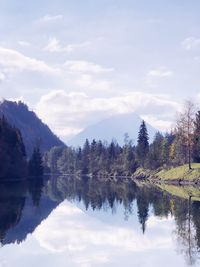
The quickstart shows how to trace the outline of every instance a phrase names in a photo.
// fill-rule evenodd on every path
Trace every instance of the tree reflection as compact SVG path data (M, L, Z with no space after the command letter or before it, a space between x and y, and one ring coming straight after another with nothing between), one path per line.
M199 244L199 237L197 234L198 229L199 225L195 225L195 220L193 219L193 215L199 219L200 214L195 212L197 211L192 207L199 206L195 203L197 202L192 202L192 198L193 197L189 196L188 200L182 200L181 202L179 198L176 202L175 220L177 221L176 230L174 233L178 243L178 252L184 255L186 260L187 264L191 266L195 264L199 256L198 254L200 249Z
M83 179L67 176L62 176L58 177L53 177L45 184L42 177L37 177L18 182L8 182L0 184L0 239L2 244L6 244L6 234L11 229L15 229L22 219L27 222L27 227L21 229L26 233L19 238L13 238L10 242L21 241L26 237L29 232L33 231L38 224L63 200L83 202L85 209L112 211L110 212L115 213L119 205L124 208L124 217L127 221L132 215L136 215L141 226L141 231L144 235L148 225L148 219L152 214L161 218L173 217L175 222L176 228L174 232L174 236L178 244L178 252L184 255L188 265L193 265L196 263L200 249L200 202L194 201L191 196L187 199L183 199L173 196L154 185L138 183L126 180L112 180L102 181L85 177ZM37 219L28 217L36 210L40 210L40 214ZM34 221L31 229L29 224L31 220ZM22 212L26 203L26 213Z
M92 210L109 209L114 213L118 203L123 204L124 208L124 215L126 220L134 213L133 206L134 200L137 205L137 212L138 220L141 225L142 232L145 233L147 226L147 222L149 217L150 207L151 206L155 216L159 216L161 218L168 218L170 215L174 217L176 224L176 231L174 232L178 244L179 252L185 255L186 259L188 265L194 265L198 256L198 252L200 249L200 202L194 202L191 197L187 200L175 197L155 186L143 184L139 184L139 185L132 181L108 180L107 182L94 179L88 179L84 180L80 179L76 179L73 177L59 177L57 181L57 187L55 191L61 195L64 200L66 198L75 201L81 201L85 204L85 209L91 208Z
M148 220L149 206L149 202L147 196L145 197L144 198L145 194L144 190L142 190L143 192L143 194L138 194L137 200L138 214L139 221L142 227L142 230L143 234L145 233L147 218Z
M39 206L42 193L42 192L44 185L43 177L41 176L37 176L39 177L34 177L29 179L28 182L29 188L29 192L32 198L33 204L33 205L38 207Z

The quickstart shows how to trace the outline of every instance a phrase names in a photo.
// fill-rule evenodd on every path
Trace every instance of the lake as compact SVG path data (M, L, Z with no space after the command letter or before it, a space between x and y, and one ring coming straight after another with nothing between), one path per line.
M53 176L48 178L36 178L28 180L7 182L0 182L0 237L2 246L0 250L0 267L18 266L22 267L43 266L91 267L95 266L116 267L121 266L151 267L200 266L200 190L192 187L179 187L163 185L152 185L130 181L114 180L103 182L93 179L83 178L79 179L67 176Z

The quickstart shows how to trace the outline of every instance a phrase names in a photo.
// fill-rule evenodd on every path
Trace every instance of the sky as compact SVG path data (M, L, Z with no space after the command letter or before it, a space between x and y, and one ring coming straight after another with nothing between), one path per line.
M1 99L21 100L28 104L51 129L64 140L68 140L83 129L108 117L119 114L135 112L159 130L170 129L176 114L186 99L193 99L198 104L200 100L200 0L170 0L166 1L156 0L80 0L34 1L0 0L0 95Z

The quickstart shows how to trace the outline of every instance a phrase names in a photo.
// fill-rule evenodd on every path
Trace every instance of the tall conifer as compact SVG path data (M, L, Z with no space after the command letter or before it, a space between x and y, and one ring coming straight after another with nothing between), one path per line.
M146 158L149 151L149 141L148 132L146 126L145 121L143 120L140 127L138 135L137 146L137 158L141 166L144 167L145 161Z

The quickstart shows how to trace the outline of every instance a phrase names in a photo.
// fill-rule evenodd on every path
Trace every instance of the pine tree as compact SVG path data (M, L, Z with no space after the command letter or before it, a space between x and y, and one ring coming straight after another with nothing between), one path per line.
M98 158L97 153L97 143L94 138L93 141L92 140L90 149L89 162L89 169L91 174L95 174L96 173L98 168L97 163Z
M143 120L140 127L139 134L138 132L137 148L136 153L137 151L137 157L139 164L144 168L145 160L149 151L149 141L148 132L146 126L145 121Z
M82 174L88 174L89 172L89 162L90 158L89 160L90 148L90 144L87 138L83 147L82 154Z
M164 164L165 144L165 140L163 136L160 132L157 132L154 138L153 143L149 146L148 161L148 168L152 169L156 169L163 165Z

